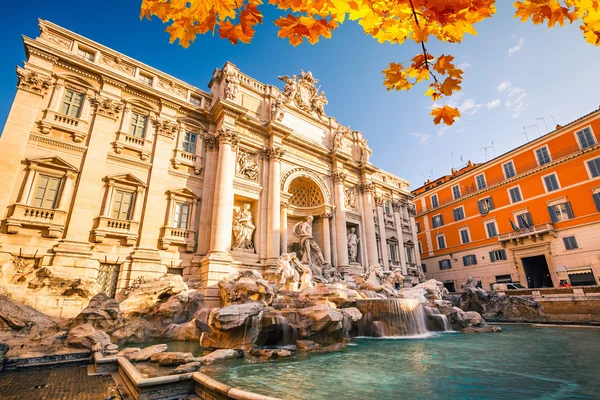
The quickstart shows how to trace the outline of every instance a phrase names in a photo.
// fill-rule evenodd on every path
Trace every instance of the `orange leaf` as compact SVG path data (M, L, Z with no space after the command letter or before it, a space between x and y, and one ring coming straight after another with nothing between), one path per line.
M414 85L407 80L407 76L403 68L402 64L393 62L389 64L389 68L383 70L384 78L384 86L389 90L395 89L396 90L408 90Z
M434 117L434 124L437 125L443 120L444 124L450 126L455 122L455 118L459 118L461 115L458 109L449 106L445 106L442 108L436 108L432 110L430 114Z

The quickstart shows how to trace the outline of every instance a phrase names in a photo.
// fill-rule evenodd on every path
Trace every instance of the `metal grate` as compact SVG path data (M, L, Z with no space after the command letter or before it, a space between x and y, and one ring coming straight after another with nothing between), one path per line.
M310 179L302 177L297 178L290 184L289 191L292 195L290 199L290 204L300 207L315 207L324 204L324 200L322 192L316 183Z
M97 281L101 287L103 292L110 297L114 297L116 293L119 272L120 270L120 264L105 264L101 263L100 266Z

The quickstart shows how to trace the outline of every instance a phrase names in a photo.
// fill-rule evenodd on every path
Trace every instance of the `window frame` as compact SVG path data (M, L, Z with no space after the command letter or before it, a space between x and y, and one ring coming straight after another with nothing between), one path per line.
M438 265L440 270L445 270L452 269L452 263L450 259L444 259L438 261ZM446 265L444 266L446 267L442 268L442 264Z
M439 206L439 200L437 192L436 194L434 194L429 197L430 199L430 203L432 207L432 209L438 208ZM434 205L433 197L434 198L435 196L435 201L436 205Z
M537 163L540 167L547 164L551 163L553 161L552 157L548 144L546 144L544 145L539 147L533 150L535 158ZM538 157L538 150L544 149L544 147L546 151L549 159L547 162L541 163Z
M481 173L475 176L475 181L477 189L478 190L482 190L488 187L487 182L487 180L485 176L485 173ZM479 177L483 177L483 187L480 187L480 185L478 179Z
M507 188L507 191L509 199L511 203L512 204L516 204L524 201L524 200L522 192L520 185L517 185L510 188ZM520 200L515 201L514 202L511 194L511 190L513 190L513 189L517 189L519 190L519 194Z
M526 210L520 210L513 212L513 214L515 225L518 229L528 229L524 227L521 227L521 225L519 221L519 216L526 215L527 217L525 222L529 224L531 228L533 226L534 226L533 218L530 213L528 209L524 209Z
M498 226L496 220L486 220L488 221L483 221L486 234L487 238L490 239L498 236L499 234ZM491 236L489 234L488 225L493 223L496 234L497 235Z
M80 119L83 108L85 100L85 93L76 90L71 88L65 88L62 98L60 101L58 109L58 113L65 116L78 119ZM70 93L81 96L80 101L78 106L76 115L72 115L68 112L75 106L73 105L74 96L70 99L68 103L65 101L67 96ZM67 109L63 112L63 104L68 104Z
M173 218L171 222L172 228L177 229L187 230L189 228L192 206L189 202L183 201L179 201L175 200L173 206L174 207L173 212ZM181 217L178 222L178 214L177 210L178 206L187 208L187 212L185 214L186 218L185 219L185 226L181 226Z
M82 47L78 45L76 51L75 55L78 57L83 59L89 62L94 62L96 57L96 51L89 49L85 47ZM91 60L86 56L91 56ZM79 54L81 53L79 52L83 53L85 54Z
M474 254L469 254L462 257L463 261L463 266L466 267L470 266L477 265L477 256ZM468 263L466 263L466 262L467 259L472 260Z
M441 213L437 213L439 214L436 214L431 217L432 219L432 227L435 228L439 228L445 225L444 224L443 218ZM434 222L437 217L439 217L440 223L441 224L436 226L435 222Z
M183 136L183 139L181 144L182 148L182 151L189 154L196 154L198 147L197 149L199 135L198 133L190 131L191 130L186 130ZM190 138L191 136L195 137L193 141L189 141L188 138L188 134ZM193 152L189 151L190 150L189 146L193 143Z
M114 190L112 194L110 210L110 218L114 220L125 221L132 221L133 217L132 212L133 214L133 207L136 200L136 190L126 189L119 186L114 188ZM123 194L127 194L131 196L127 212L126 219L121 219L120 216L122 212L121 207L123 203L122 200L119 209L117 217L114 216L115 211L115 204L119 193Z
M46 172L48 171L38 171L35 178L35 182L33 184L29 202L32 207L44 209L49 210L56 210L61 196L64 183L64 176L62 175ZM44 206L45 201L47 200L46 195L48 192L48 186L47 184L44 190L44 194L41 200L41 204L36 206L36 194L39 188L40 182L42 178L48 178L48 184L50 183L50 179L58 180L57 186L52 203L52 207L49 208Z
M591 180L596 179L600 179L600 157L594 157L583 161L586 169L588 173L590 181ZM599 175L595 176L592 175L592 171L590 167L590 163L594 161L598 163L597 170L598 168L598 174Z
M505 249L496 249L498 250L493 250L489 252L490 262L495 263L493 262L504 261L508 261L508 257ZM501 254L502 254L504 258L501 258L495 257L496 253ZM494 256L492 256L492 253L494 253Z
M447 248L447 243L445 239L445 234L443 233L441 234L436 235L436 243L438 250L443 250ZM443 241L444 246L442 247L440 247L440 243L439 241L440 237Z
M479 205L483 205L483 201L487 199L488 206L489 206L487 211L485 214L486 216L490 212L495 209L495 207L492 196L488 195L489 196L482 197L478 199L477 200L478 207L480 214L485 215L480 212L484 211L482 206Z
M451 187L453 199L456 200L460 199L462 196L461 190L460 188L460 184L456 184ZM456 188L458 191L458 195L456 195L455 190Z
M576 250L580 249L580 248L579 244L575 235L568 235L570 236L566 236L562 237L563 243L563 245L565 249L565 251L569 251ZM570 248L568 248L566 239L570 239L572 238L573 239L575 246Z
M517 174L515 165L513 160L510 160L505 163L502 164L502 168L505 179L509 179L516 176ZM515 175L509 176L507 176L505 166L510 164L512 166L512 170L514 174Z
M584 150L584 149L592 147L597 144L598 144L598 141L594 132L591 125L582 128L578 130L574 131L574 135L580 150ZM579 137L578 133L587 130L585 129L589 129L593 142L590 146L584 147L582 145L579 139Z
M567 221L575 218L574 215L571 204L568 200L565 199L559 202L553 202L548 204L548 208L553 210L551 215L550 215L552 223L557 223ZM556 212L557 206L560 213L560 218L558 218ZM556 220L551 216L556 215ZM562 206L564 206L564 211L563 213Z
M132 110L129 123L129 128L127 134L131 136L138 137L144 139L146 138L146 132L147 134L149 116L144 113L137 110ZM139 117L144 117L144 124L142 128L140 137L136 134L139 127L140 129L139 121ZM131 130L134 125L136 129L132 132ZM136 117L136 123L133 122L134 117Z
M155 77L151 75L141 72L140 73L139 71L137 80L143 84L149 86L149 87L153 87L154 85Z
M422 242L420 239L417 241L418 247L419 255L424 253L423 252Z
M541 177L545 190L546 193L549 193L554 192L561 189L562 188L559 180L557 172L556 171L549 174L545 175ZM547 177L552 177L550 176L554 176L556 181L557 186L555 189L549 190L546 180Z
M459 237L462 245L463 244L468 244L472 242L470 231L469 227L466 227L458 229ZM466 232L467 237L468 241L464 241L463 234L463 232Z
M462 205L458 207L456 207L453 209L453 213L454 221L456 222L461 221L466 219L466 215L465 213L464 206ZM460 209L462 210L462 218L458 219L456 219L456 215L455 210L457 210Z
M190 97L189 102L195 106L200 107L202 106L202 98L194 95L190 95ZM197 102L195 101L196 99L197 101Z

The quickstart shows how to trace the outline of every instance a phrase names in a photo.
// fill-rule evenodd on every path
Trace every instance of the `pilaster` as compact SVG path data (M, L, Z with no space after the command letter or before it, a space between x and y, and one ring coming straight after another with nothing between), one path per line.
M359 188L363 199L363 210L366 245L368 267L376 265L379 265L374 219L373 208L373 194L375 190L374 186L371 182L361 183Z
M339 242L336 248L338 268L342 267L347 267L349 263L347 244L344 240L347 236L347 230L345 210L344 187L344 182L346 178L346 174L343 172L336 172L333 174L334 188L334 198L336 207L335 212L335 228L337 241Z
M265 150L265 154L269 162L268 206L269 210L267 217L267 263L272 264L276 263L281 251L281 240L280 236L281 224L281 216L280 212L281 202L280 184L281 176L281 159L285 152L281 147L274 145Z

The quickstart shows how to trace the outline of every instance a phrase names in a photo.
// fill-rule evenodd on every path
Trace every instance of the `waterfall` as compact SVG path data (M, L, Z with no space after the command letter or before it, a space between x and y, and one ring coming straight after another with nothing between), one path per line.
M388 337L407 337L427 334L426 319L425 311L417 299L366 299L364 300L357 300L356 306L361 312L363 316L359 323L359 336Z
M450 323L445 315L440 313L439 308L424 306L425 310L427 314L428 320L429 330L440 331L453 331Z

